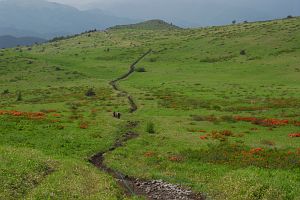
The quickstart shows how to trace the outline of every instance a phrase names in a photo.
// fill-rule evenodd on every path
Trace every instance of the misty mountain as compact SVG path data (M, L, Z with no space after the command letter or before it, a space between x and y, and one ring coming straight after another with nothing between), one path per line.
M8 36L0 36L0 48L6 48L15 47L19 45L22 46L28 46L32 45L36 43L42 43L47 41L45 40L40 38L32 37L21 37L19 38L7 35Z
M88 8L94 7L92 8L100 7L116 16L120 16L132 18L142 19L144 20L156 18L162 19L184 27L195 26L206 26L230 24L233 20L242 21L246 20L249 21L257 21L274 19L279 18L283 18L289 15L297 16L300 15L300 0L217 0L157 0L122 0L108 1L92 0L85 4L83 2L81 7Z
M0 2L0 35L27 36L31 36L47 38L51 38L56 36L67 35L78 33L92 29L104 29L116 25L122 24L135 23L135 20L112 16L103 13L101 10L97 9L81 11L73 7L61 4L49 2L42 0L5 0Z

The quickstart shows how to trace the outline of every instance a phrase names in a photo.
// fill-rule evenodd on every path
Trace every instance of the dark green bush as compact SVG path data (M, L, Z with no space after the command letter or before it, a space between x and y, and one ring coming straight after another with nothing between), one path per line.
M150 58L149 61L152 62L156 62L158 60L155 58Z
M9 90L7 89L6 89L1 93L4 94L9 94Z
M137 72L146 72L146 69L143 67L139 67L134 70Z
M17 95L17 101L22 101L22 96L21 92L18 92Z
M96 96L96 94L93 88L89 88L87 92L84 94L89 97Z
M241 50L240 53L240 55L246 55L246 50Z
M146 127L146 131L151 134L154 134L155 132L155 127L153 122L148 122Z

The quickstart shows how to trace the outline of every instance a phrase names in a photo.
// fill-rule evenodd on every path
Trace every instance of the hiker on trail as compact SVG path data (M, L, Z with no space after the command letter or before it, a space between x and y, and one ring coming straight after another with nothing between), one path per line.
M113 112L113 117L119 119L121 118L121 113L117 112Z

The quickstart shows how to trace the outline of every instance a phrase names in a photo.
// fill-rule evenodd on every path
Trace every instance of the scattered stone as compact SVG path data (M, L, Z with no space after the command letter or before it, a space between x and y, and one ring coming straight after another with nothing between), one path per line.
M150 200L205 200L204 196L200 194L194 193L189 189L184 188L178 185L175 185L159 180L146 181L138 179L128 178L125 183L124 181L119 179L122 182L118 182L122 185L125 184L129 185L134 193L134 194L143 196Z

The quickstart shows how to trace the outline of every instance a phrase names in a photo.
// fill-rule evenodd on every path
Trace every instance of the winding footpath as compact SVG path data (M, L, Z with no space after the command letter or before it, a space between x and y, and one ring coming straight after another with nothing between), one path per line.
M145 53L134 62L130 67L129 71L125 74L118 78L110 82L110 84L114 89L115 90L127 95L128 100L130 105L130 112L132 113L138 110L136 103L134 101L132 96L127 93L129 92L120 89L117 84L118 82L127 78L133 73L134 73L136 64L137 64L144 58L153 51L151 49Z
M138 126L139 123L137 122L128 121L126 125L127 131L120 136L115 142L110 149L92 156L89 160L93 165L105 172L111 175L117 182L123 190L126 195L138 196L142 196L149 200L204 200L205 198L200 194L194 193L190 190L182 187L178 185L174 185L160 180L153 180L151 181L138 179L133 177L128 176L107 166L104 161L105 154L109 153L120 147L124 146L126 142L139 136L138 134L134 132L134 128ZM125 74L109 83L113 88L113 89L126 95L130 105L130 113L136 112L138 108L131 95L126 91L119 88L117 83L122 80L128 78L135 70L135 66L145 57L153 51L150 49L135 61L130 67L129 71Z

